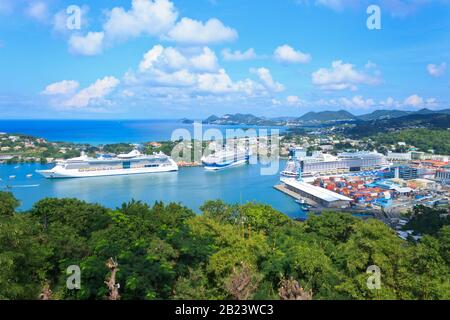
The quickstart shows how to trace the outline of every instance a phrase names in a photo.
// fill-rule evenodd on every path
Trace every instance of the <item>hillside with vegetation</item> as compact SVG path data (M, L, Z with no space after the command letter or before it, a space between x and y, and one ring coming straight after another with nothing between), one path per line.
M449 254L450 226L444 226L434 235L425 235L419 243L403 241L392 230L382 223L373 219L362 221L347 214L329 213L313 217L304 223L294 221L268 206L260 204L228 205L220 201L213 201L203 204L201 216L178 204L156 203L153 207L133 201L114 210L72 199L44 199L35 204L30 211L22 213L14 212L18 202L9 192L0 194L0 299L35 299L39 296L51 299L303 299L450 299L450 258ZM66 268L72 264L81 267L81 289L69 291L66 287ZM366 268L372 265L380 266L382 273L380 290L368 290Z
M404 142L409 145L414 146L421 151L426 152L433 149L436 154L450 155L450 130L445 130L415 129L410 129L406 130L402 130L397 132L385 133L380 133L370 138L380 145L394 145L400 142Z
M0 134L0 156L8 156L7 158L9 163L26 162L47 162L47 159L52 159L57 158L66 159L79 156L81 149L89 150L89 146L84 144L79 144L60 142L50 142L44 139L21 134L4 134Z
M359 122L354 126L345 130L346 135L357 138L367 137L381 133L392 132L396 132L400 130L413 129L440 129L447 130L450 126L450 114L438 114L434 113L430 114L419 114L417 113L406 116L396 118L380 119L369 121Z

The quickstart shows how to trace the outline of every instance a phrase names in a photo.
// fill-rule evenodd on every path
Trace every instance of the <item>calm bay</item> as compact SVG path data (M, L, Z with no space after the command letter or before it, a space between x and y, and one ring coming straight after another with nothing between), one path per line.
M11 191L21 202L20 210L27 210L37 201L46 197L67 198L76 198L114 208L133 199L152 204L156 201L180 203L198 212L200 207L205 201L220 199L228 203L260 202L270 205L291 217L301 217L305 216L293 199L272 188L280 180L278 175L261 175L261 164L243 166L216 172L209 172L200 167L188 168L181 168L179 172L171 173L77 179L47 180L37 174L36 170L52 167L52 165L31 164L11 165L2 164L0 168L0 190ZM172 120L94 121L70 120L1 120L0 125L0 132L21 133L45 138L51 141L62 141L82 143L99 144L124 142L135 143L170 140L173 130L181 128L193 132L193 126ZM204 125L203 130L213 128L221 130L243 128L243 126L214 126ZM284 169L285 161L279 163L279 169ZM31 178L26 176L32 174Z

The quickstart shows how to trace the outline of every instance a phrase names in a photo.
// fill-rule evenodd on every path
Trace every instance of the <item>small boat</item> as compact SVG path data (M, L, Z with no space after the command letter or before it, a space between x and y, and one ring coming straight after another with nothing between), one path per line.
M17 177L15 175L11 175L10 177L9 175L9 179L14 179Z
M309 212L312 207L312 206L308 204L305 200L301 199L297 200L294 201L299 204L302 211Z
M32 174L27 174L26 177L28 178L30 178L34 175Z

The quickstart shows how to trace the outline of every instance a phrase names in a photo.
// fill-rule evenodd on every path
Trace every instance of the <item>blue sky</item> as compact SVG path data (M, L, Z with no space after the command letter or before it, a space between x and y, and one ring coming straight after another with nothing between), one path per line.
M98 1L58 0L0 0L0 118L81 118L85 119L114 118L203 118L210 115L241 112L265 116L298 116L310 111L345 109L357 115L379 109L441 109L450 107L450 0L283 0L146 0ZM366 23L369 16L366 11L370 4L377 4L381 11L381 30L369 30ZM69 15L66 8L75 4L80 10L80 26L76 25L72 11Z

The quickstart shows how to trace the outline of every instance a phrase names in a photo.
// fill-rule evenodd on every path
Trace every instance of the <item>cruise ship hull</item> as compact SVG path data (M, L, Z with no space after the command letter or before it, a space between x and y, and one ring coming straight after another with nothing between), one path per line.
M107 176L129 175L144 174L158 173L169 172L173 172L178 171L178 166L169 166L171 167L153 168L147 168L127 169L105 170L100 171L80 172L77 170L41 170L36 172L48 179L54 179L77 178L102 177Z
M175 172L179 170L177 168L160 170L152 168L153 169L140 169L116 170L112 170L108 172L86 172L82 173L74 171L74 172L67 170L63 172L59 172L50 170L42 170L36 172L48 179L59 179L82 178L97 177L112 176L145 174L158 173L171 172Z
M246 164L248 161L245 159L241 160L240 160L227 163L203 163L204 165L205 170L211 171L215 171L222 170L227 168L234 167Z

